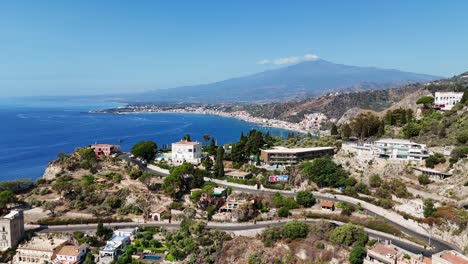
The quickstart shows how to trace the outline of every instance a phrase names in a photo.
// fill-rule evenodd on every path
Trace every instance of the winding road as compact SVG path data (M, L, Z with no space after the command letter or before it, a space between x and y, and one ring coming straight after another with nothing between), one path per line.
M431 241L430 245L432 249L422 249L414 246L414 244L411 246L400 241L389 238L391 235L378 234L383 239L392 240L396 246L400 246L404 249L415 253L419 253L423 252L426 256L433 255L431 254L445 250L460 250L449 243L432 237L407 227L400 223L396 220L376 210L365 209L367 214L383 220L402 231L404 233L422 241ZM217 184L224 187L231 187L233 190L256 194L263 193L267 193L271 194L277 192L277 190L267 189L256 190L248 187L244 188L237 185L234 186L228 182L215 181ZM272 225L280 225L285 224L282 222L268 224L260 223L253 226L244 225L235 227L231 226L219 226L213 227L224 231L245 230L263 228ZM166 176L168 175L150 169L136 160L129 157L129 154L124 153L118 157L138 165L143 171L146 171L158 176ZM349 201L342 199L337 195L330 197L330 194L325 194L317 192L314 192L314 197L318 199L331 200L329 201L337 202L350 203ZM176 228L175 224L161 223L153 223L154 225ZM295 192L280 192L286 196L295 196ZM377 232L376 230L367 230L370 235L374 236L373 232ZM318 221L315 219L309 219L305 221ZM212 226L208 225L209 229Z

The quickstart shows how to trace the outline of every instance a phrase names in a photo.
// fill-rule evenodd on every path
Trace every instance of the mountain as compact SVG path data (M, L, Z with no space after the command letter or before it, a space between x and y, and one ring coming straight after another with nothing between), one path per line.
M305 114L315 113L319 112L325 114L328 118L348 120L360 113L370 111L382 116L388 110L392 110L400 108L417 110L416 102L419 97L441 91L466 91L468 88L468 72L465 73L445 79L441 79L422 84L411 84L404 87L380 90L374 90L334 94L329 94L318 97L292 101L280 102L240 104L229 107L228 111L248 111L252 116L273 119L278 119L293 122L299 122L303 119Z
M372 67L361 67L338 64L322 60L304 62L282 68L262 72L248 76L230 79L214 83L156 90L138 94L128 97L129 101L162 102L241 102L264 101L274 101L297 98L303 98L322 95L333 91L344 92L375 90L380 90L388 88L399 87L418 82L425 82L441 78L436 76L406 72L390 69L383 69Z

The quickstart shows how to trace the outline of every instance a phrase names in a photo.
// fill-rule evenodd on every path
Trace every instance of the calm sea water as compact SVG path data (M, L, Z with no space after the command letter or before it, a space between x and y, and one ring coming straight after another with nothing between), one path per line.
M61 100L0 100L0 181L27 178L34 180L41 176L48 162L56 158L57 152L71 152L76 146L83 146L95 143L107 143L116 144L122 139L121 147L124 151L128 151L132 145L141 140L154 140L159 146L177 141L186 133L191 134L192 140L203 141L202 134L208 134L216 138L219 144L236 141L242 131L247 132L254 128L277 135L287 134L285 130L260 127L254 124L233 119L214 116L190 114L134 114L123 115L101 114L88 114L87 110L107 108L117 105L111 103Z

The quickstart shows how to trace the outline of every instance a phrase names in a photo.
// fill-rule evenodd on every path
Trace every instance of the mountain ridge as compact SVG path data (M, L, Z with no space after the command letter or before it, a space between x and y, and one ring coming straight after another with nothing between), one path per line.
M287 99L302 98L322 95L331 92L347 92L385 89L405 86L414 83L431 81L442 77L402 71L394 69L383 69L375 67L364 67L333 63L325 60L320 59L313 61L307 61L277 69L273 69L245 76L237 77L211 83L154 90L129 96L128 100L132 102L143 101L150 102L238 102L267 101L279 101Z

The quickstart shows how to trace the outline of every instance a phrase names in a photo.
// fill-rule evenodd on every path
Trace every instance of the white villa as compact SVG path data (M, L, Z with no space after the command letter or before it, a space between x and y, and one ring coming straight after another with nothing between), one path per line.
M105 246L99 251L99 263L105 264L110 263L116 259L124 250L126 246L130 244L131 240L136 233L137 228L130 228L128 229L119 229L114 231L112 238L107 241Z
M412 142L408 140L394 139L380 139L382 140L375 141L373 145L373 154L381 158L414 161L420 161L429 157L429 153L425 144L420 144Z
M464 93L462 92L435 92L435 98L434 103L435 107L439 108L442 110L451 110L454 105L460 102L462 98Z
M202 154L202 146L200 142L193 142L186 140L182 140L180 141L172 144L172 161L177 164L181 164L182 163L187 162L195 164L199 164L201 162Z
M56 254L56 257L53 263L56 264L76 264L81 263L84 258L86 254L87 248L83 245L79 246L73 245L66 245L62 247L61 247Z

